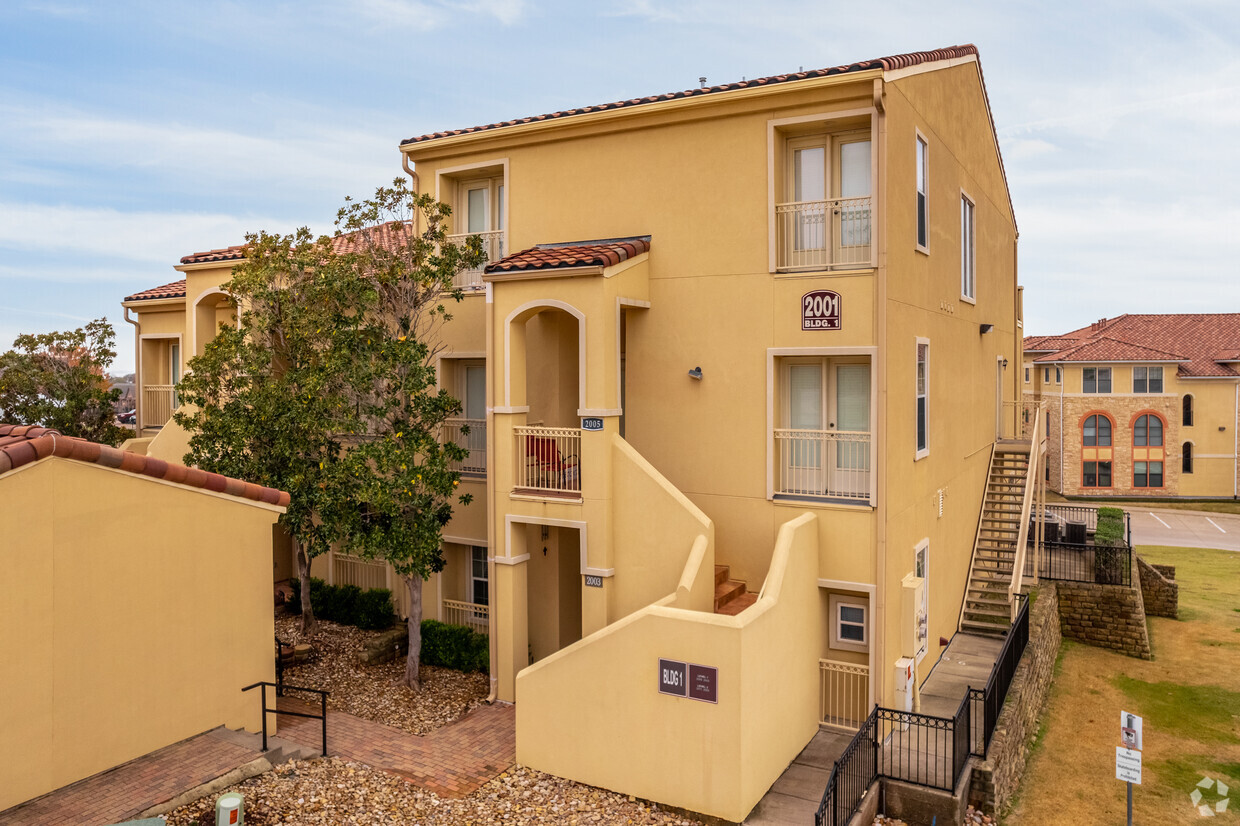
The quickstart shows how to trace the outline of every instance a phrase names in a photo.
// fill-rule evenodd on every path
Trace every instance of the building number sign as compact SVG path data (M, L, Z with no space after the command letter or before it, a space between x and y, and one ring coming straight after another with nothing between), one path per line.
M659 678L659 693L711 703L718 703L718 669L713 667L660 658L658 662Z
M801 299L802 331L833 330L840 330L842 321L841 298L838 293L828 290L817 290L805 294Z

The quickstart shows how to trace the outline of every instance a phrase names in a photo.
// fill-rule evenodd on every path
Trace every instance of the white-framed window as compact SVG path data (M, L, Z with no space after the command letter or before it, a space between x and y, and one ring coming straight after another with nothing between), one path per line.
M1108 394L1112 392L1112 381L1111 368L1096 367L1084 367L1082 371L1082 392L1089 393Z
M923 658L928 650L930 585L928 574L928 558L929 540L925 539L916 546L915 555L914 575L923 580L922 601L917 619L917 661Z
M1027 366L1024 369L1024 382L1027 384L1031 381L1031 368Z
M839 594L831 594L829 601L831 616L831 648L842 650L860 652L869 652L869 604L861 599Z
M1055 368L1056 372L1056 376L1055 380L1056 384L1062 384L1062 368L1058 366Z
M872 147L869 129L845 129L837 132L793 135L781 138L780 150L783 154L782 168L775 206L775 266L778 271L799 271L867 266L871 263Z
M1135 366L1133 370L1133 393L1163 393L1163 368L1159 366Z
M1049 384L1050 382L1050 367L1044 367L1043 382Z
M974 204L968 196L962 193L961 202L961 298L972 303L976 301L975 267L975 229Z
M928 352L930 343L928 339L918 338L916 348L916 460L928 455Z
M504 185L502 176L462 181L459 188L460 196L458 213L459 231L470 234L484 233L502 230L504 226Z
M916 174L917 202L916 249L928 253L928 143L921 133L916 133Z
M489 588L487 558L487 547L471 546L470 551L470 570L469 593L470 602L476 605L489 605Z

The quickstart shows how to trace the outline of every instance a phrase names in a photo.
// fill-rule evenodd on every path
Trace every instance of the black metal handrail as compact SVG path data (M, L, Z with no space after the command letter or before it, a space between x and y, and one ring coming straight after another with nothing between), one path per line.
M1029 601L1026 595L1018 593L1017 597L1021 602L1017 615L1010 628L984 688L980 690L969 687L966 702L979 705L982 712L982 725L971 748L972 754L984 758L991 741L998 717L1002 709L1016 669L1027 646L1029 635Z
M261 688L262 712L262 740L264 753L268 750L268 734L267 715L273 713L304 718L321 720L322 728L321 753L325 758L328 754L327 749L327 700L329 692L317 689L264 681L260 681L240 689L243 693L256 688ZM319 714L314 714L268 707L266 700L266 691L269 686L277 689L277 696L283 696L284 692L289 690L306 692L319 695L321 702L321 710Z

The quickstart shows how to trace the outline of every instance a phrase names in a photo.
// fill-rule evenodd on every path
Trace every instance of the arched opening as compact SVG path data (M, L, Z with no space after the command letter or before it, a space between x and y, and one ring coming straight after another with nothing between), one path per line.
M578 411L582 409L584 316L569 304L548 301L519 308L508 318L504 396L509 412L526 412L526 424L514 427L515 488L541 494L580 495L580 432Z
M226 293L218 289L204 293L195 301L193 314L194 334L194 356L202 355L208 342L215 338L221 325L236 326L238 319L235 301Z
M1193 474L1193 445L1190 441L1182 444L1182 474Z
M1188 427L1193 425L1193 395L1187 394L1183 397L1182 404L1182 426Z

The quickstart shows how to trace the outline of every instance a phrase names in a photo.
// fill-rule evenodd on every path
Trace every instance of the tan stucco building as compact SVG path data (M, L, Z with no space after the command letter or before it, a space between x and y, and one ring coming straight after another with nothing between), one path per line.
M1047 413L1048 441L1047 484L1066 496L1182 498L1236 498L1238 494L1237 436L1240 426L1240 314L1128 314L1060 335L1027 337L1024 342L1023 392L1026 399L1043 402Z
M260 703L242 687L274 677L272 596L269 552L273 526L289 500L284 493L35 428L0 424L0 561L10 586L0 602L0 748L0 810L218 726L261 728Z
M483 271L462 273L466 297L446 329L440 383L462 399L470 430L464 487L476 497L446 528L448 568L425 585L426 616L473 624L491 633L494 695L518 705L518 761L566 777L740 821L823 722L855 724L873 704L912 705L912 694L896 675L926 676L959 625L995 442L1019 431L1021 328L1015 221L976 50L965 46L644 98L413 138L400 145L417 187L454 207L455 236L481 235L493 259ZM140 325L141 378L158 387L173 372L145 348L178 348L181 365L228 312L216 292L244 251L232 248L183 258L185 281L125 300ZM317 563L324 577L382 585L383 568L335 555ZM183 449L182 438L165 427L144 450ZM142 420L148 434L168 417L162 409Z

